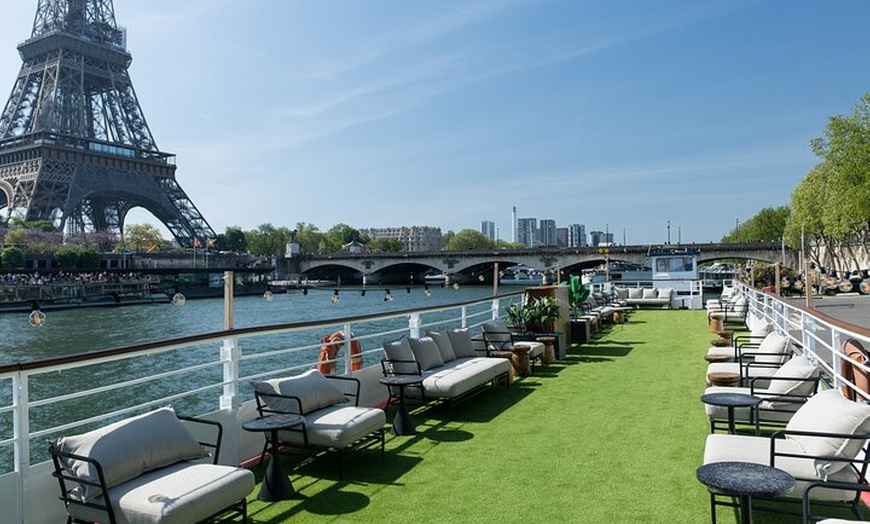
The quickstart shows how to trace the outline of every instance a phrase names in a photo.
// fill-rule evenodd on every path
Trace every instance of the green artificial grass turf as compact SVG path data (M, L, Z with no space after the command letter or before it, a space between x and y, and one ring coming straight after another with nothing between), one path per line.
M256 489L249 499L249 516L252 523L312 522L397 523L553 523L709 523L709 496L694 473L701 462L709 425L699 398L705 389L703 355L711 340L704 311L670 310L633 312L626 324L610 326L587 344L570 348L564 360L536 369L533 376L516 380L510 388L493 387L454 408L452 420L441 406L412 410L419 434L412 437L387 437L387 450L383 459L374 448L351 455L345 463L344 481L337 480L337 464L325 458L302 462L298 456L281 457L299 494L295 500L273 503L259 502ZM756 523L800 522L798 518L756 512ZM719 507L719 523L737 522L735 512Z

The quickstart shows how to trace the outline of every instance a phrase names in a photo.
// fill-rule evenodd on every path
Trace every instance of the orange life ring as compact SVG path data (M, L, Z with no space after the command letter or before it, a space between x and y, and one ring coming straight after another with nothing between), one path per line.
M846 380L850 381L860 390L866 393L870 393L870 374L856 365L849 361L842 359L840 369L841 376ZM862 365L866 364L868 360L868 356L866 351L860 343L855 340L851 339L844 342L842 346L842 353ZM847 386L842 386L841 390L844 396L854 401L858 395L855 390Z
M334 373L336 366L336 357L344 339L344 335L343 331L336 331L330 335L322 337L321 341L324 345L321 348L317 367L319 372L324 375L329 375ZM358 340L352 339L350 344L351 348L351 370L356 371L361 370L363 366L363 361L361 351L361 346Z

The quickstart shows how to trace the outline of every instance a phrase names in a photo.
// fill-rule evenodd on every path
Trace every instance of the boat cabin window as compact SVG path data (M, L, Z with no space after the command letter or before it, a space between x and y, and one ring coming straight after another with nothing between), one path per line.
M694 257L668 257L666 258L658 258L656 261L656 272L661 273L688 272L694 271Z

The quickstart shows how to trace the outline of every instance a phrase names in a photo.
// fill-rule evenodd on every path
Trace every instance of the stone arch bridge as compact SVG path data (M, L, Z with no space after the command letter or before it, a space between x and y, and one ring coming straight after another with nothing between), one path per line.
M426 274L444 273L453 281L461 283L476 282L491 282L496 264L500 271L518 264L550 274L561 272L562 276L597 267L607 260L649 266L649 252L662 251L686 251L698 253L699 263L728 260L747 261L751 260L771 263L782 262L785 267L798 267L799 254L777 242L758 243L712 243L706 244L619 246L575 248L542 248L518 250L494 250L415 252L312 255L287 259L287 265L283 269L287 277L294 275L315 279L339 280L344 283L385 284L422 283Z

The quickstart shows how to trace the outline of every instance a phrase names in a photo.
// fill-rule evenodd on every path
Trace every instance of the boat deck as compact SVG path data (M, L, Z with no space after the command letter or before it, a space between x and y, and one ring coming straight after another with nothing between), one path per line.
M587 345L570 347L565 360L535 369L534 376L516 380L510 389L492 388L455 408L451 421L443 408L419 408L411 412L420 433L412 437L388 437L386 457L371 449L348 458L343 482L337 479L337 465L327 460L300 462L299 456L282 457L299 496L289 502L263 503L252 494L248 511L253 523L359 522L592 523L702 523L710 521L708 492L695 478L709 428L700 397L703 392L706 363L702 357L711 340L703 310L634 311L626 324L611 326ZM755 523L800 523L800 518L755 512ZM719 523L737 522L736 514L720 507Z

